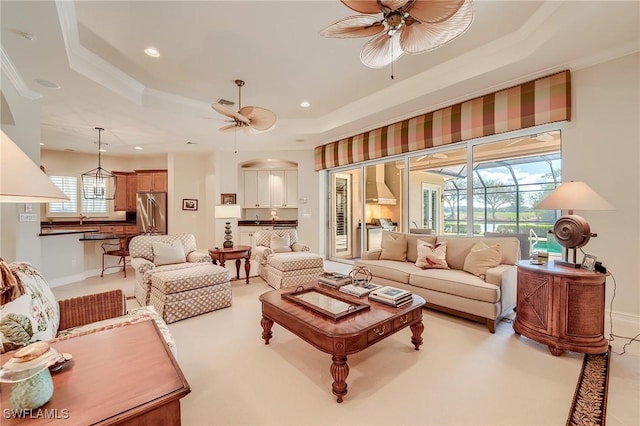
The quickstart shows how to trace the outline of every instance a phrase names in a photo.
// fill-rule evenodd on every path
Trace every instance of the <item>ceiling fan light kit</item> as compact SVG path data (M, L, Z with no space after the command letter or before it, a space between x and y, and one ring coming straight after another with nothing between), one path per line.
M366 66L372 68L382 68L396 61L403 53L420 54L437 48L463 34L471 25L473 18L473 6L471 0L379 0L375 1L341 0L344 5L357 12L365 14L343 18L321 31L320 35L326 37L341 38L374 37L364 45L360 55L361 62ZM381 13L383 17L373 16Z
M221 127L219 130L223 132L229 132L234 131L239 128L243 128L250 133L257 133L269 131L274 128L277 117L272 111L264 108L253 106L248 106L242 107L241 90L245 83L243 80L238 79L234 81L238 89L238 102L239 110L236 112L229 107L227 103L218 102L211 105L215 111L227 117L231 118L231 124Z

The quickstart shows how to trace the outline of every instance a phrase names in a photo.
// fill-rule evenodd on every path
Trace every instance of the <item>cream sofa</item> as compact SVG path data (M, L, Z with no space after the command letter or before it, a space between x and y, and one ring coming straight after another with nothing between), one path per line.
M516 303L517 272L515 264L520 258L520 244L518 239L514 237L499 238L406 234L383 231L382 249L364 252L360 260L354 263L359 266L366 266L372 273L374 283L406 289L425 298L428 308L436 309L486 324L490 332L494 334L497 321L512 311ZM477 242L481 242L490 247L500 245L500 260L496 267L487 268L484 278L465 271L465 261ZM417 246L419 240L432 244L446 243L446 261L450 269L423 269L415 265L418 255ZM402 253L389 253L389 240L404 236L406 240L405 260L380 260L387 257L402 259Z
M130 263L135 272L135 276L134 295L141 306L149 305L152 284L152 278L155 273L202 266L203 263L211 264L211 258L207 251L197 251L195 237L193 234L175 234L171 235L140 235L133 238L130 243L129 250L131 259ZM154 252L153 247L153 242L159 242L167 244L171 244L179 240L183 246L184 252L179 261L160 265Z
M298 242L297 229L281 229L279 230L262 230L255 233L254 237L255 245L252 251L258 265L258 274L272 287L276 289L300 285L314 281L323 273L324 265L322 256L311 252L309 246ZM279 240L277 245L275 239ZM287 241L282 241L283 237Z

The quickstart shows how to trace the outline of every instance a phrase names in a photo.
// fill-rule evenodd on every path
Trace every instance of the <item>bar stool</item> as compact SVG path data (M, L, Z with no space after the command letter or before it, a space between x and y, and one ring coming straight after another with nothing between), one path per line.
M129 246L131 239L136 235L127 235L120 238L118 243L112 243L106 242L101 245L103 250L102 259L102 268L101 277L103 277L105 270L110 268L119 267L121 262L124 275L126 279L126 267L127 259L126 259L129 255ZM105 256L115 256L120 258L117 266L116 265L105 267Z

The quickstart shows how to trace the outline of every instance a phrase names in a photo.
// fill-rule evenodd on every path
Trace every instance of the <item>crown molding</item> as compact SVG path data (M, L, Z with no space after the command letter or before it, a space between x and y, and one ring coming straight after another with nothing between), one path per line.
M12 61L5 51L0 47L0 67L7 76L12 85L22 97L32 100L37 100L42 98L42 94L29 89L27 85L14 65Z

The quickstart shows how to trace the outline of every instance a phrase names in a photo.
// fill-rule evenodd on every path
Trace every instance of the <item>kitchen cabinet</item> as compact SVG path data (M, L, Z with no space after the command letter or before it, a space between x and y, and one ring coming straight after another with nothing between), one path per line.
M167 192L168 186L167 170L136 170L137 178L137 192Z
M296 207L298 192L297 170L248 170L244 172L244 208L267 208L271 207L284 208L289 208Z
M238 226L240 236L239 240L239 244L254 247L255 245L254 239L254 235L257 231L264 230L272 230L274 226L268 226L263 225L259 226Z
M114 203L114 211L136 211L137 174L130 172L113 172L116 179L116 189Z
M244 203L243 207L247 208L262 207L270 207L271 200L270 195L270 171L266 170L249 170L244 172Z
M297 174L297 170L280 170L276 171L271 171L270 180L271 203L271 207L288 208L296 207L298 190Z

